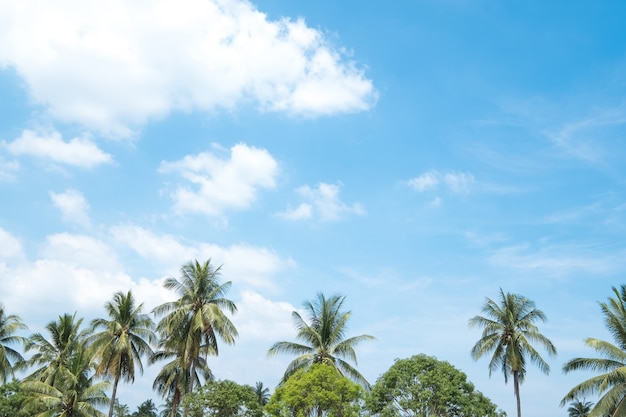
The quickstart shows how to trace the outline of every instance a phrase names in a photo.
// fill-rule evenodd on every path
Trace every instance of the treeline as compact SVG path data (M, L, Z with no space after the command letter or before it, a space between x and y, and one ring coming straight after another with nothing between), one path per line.
M176 294L177 300L159 305L152 312L156 321L136 301L130 291L117 293L105 305L106 316L86 323L75 315L65 314L46 325L44 333L36 333L25 339L17 334L27 328L18 316L8 314L0 307L0 416L85 417L155 417L158 410L150 398L133 413L117 399L119 383L133 383L145 364L161 366L152 386L164 402L158 415L164 417L259 417L266 415L281 417L356 417L364 414L383 417L457 416L462 417L498 417L505 414L468 381L466 375L448 363L423 355L397 361L371 386L356 368L357 359L355 346L375 338L371 335L347 336L347 325L351 312L344 309L345 296L319 294L304 305L307 316L292 312L297 342L281 341L270 347L267 355L286 354L295 355L273 395L260 381L254 387L215 379L207 363L207 357L219 355L219 344L234 344L239 333L227 315L237 311L236 304L226 297L232 282L220 282L220 268L214 268L209 262L189 262L181 267L180 278L167 278L163 286ZM482 314L470 319L470 326L483 328L482 336L470 351L475 360L490 355L489 372L503 372L506 381L512 379L517 402L517 415L521 417L520 385L524 380L528 363L532 363L548 374L550 368L536 349L537 344L553 356L557 349L535 324L547 317L526 297L500 291L500 300L487 299ZM588 412L598 415L626 415L626 286L621 286L607 302L600 304L608 328L618 344L592 339L585 342L603 358L574 358L564 365L565 372L586 369L604 373L578 385L563 397L561 405L570 404L570 417L585 417ZM595 405L584 401L585 396L598 393L602 396ZM26 375L22 380L9 382L18 372Z

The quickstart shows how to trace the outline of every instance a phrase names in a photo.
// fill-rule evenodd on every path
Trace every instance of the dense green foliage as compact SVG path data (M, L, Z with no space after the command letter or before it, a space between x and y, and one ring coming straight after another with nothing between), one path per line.
M19 381L15 380L11 382L0 386L0 417L30 417L31 413L24 409L24 403L28 396L21 387Z
M575 386L562 400L561 405L586 395L600 394L601 398L596 403L589 414L590 417L602 417L607 415L616 416L626 416L626 285L622 285L620 289L612 288L614 296L609 298L608 302L600 303L601 310L604 317L605 325L615 340L616 344L593 338L587 338L584 342L598 354L601 358L575 358L567 362L563 367L564 373L578 370L587 370L602 373Z
M335 368L340 374L348 377L361 384L365 387L369 387L369 383L349 362L358 363L354 347L362 341L374 339L371 335L363 335L346 338L347 326L351 313L342 309L345 298L337 295L327 298L320 292L315 302L306 302L304 306L309 315L307 323L297 311L292 312L292 316L297 332L297 339L307 344L283 341L275 343L269 350L268 354L272 356L278 353L285 353L299 355L288 366L283 378L283 384L292 375L299 370L308 368L313 364L326 364Z
M425 355L417 355L410 358L396 361L375 383L367 399L366 408L373 414L382 417L418 417L441 416L470 417L496 417L502 415L497 410L497 406L481 393L476 391L463 372L459 371L450 364Z
M192 393L185 396L183 400L183 408L187 410L189 417L263 417L262 407L259 403L254 388L247 385L240 385L232 381L224 380L222 381L210 381L206 383L199 389Z
M275 417L355 417L359 415L364 392L361 386L340 375L333 366L323 363L314 364L307 370L301 369L294 374L277 389L265 408L266 412Z
M482 309L485 316L476 316L469 320L470 327L483 327L482 337L476 342L470 353L475 360L492 353L489 365L489 374L498 370L502 371L506 383L510 374L513 378L514 388L517 404L517 416L521 417L521 403L519 386L525 380L527 361L534 363L544 373L549 373L550 367L535 348L532 343L542 345L550 356L556 355L556 349L550 340L540 333L538 328L534 323L538 321L546 321L546 316L542 311L535 308L534 302L518 294L505 293L500 288L500 304L488 298Z

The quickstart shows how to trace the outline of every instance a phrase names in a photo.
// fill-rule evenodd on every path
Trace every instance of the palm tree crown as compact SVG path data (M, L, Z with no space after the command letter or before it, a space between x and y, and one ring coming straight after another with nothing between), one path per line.
M297 311L292 312L292 319L298 332L296 337L307 344L302 344L284 341L275 343L268 351L268 355L272 356L278 353L299 354L288 366L281 383L285 382L292 374L301 369L308 369L313 363L323 363L333 366L339 373L348 377L367 388L369 384L366 380L348 361L358 364L354 348L359 342L375 339L369 335L363 335L346 338L347 322L351 315L350 311L341 311L345 297L336 295L327 298L320 292L314 302L306 302L304 305L309 317L309 322L305 321Z
M96 375L107 375L113 377L113 391L111 397L108 416L112 417L114 408L118 383L122 379L128 382L134 382L136 368L143 374L143 367L140 358L145 355L151 356L153 352L149 344L156 339L153 330L154 324L148 315L142 313L143 304L136 306L133 294L129 290L126 294L119 292L114 295L112 301L105 303L105 309L110 319L99 318L92 321L92 331L102 330L90 338L92 351L98 362L96 370Z
M572 401L568 409L568 413L569 417L588 417L590 412L593 405L593 402L588 402L584 400L576 400Z
M585 381L572 388L562 400L561 405L585 395L602 395L588 415L592 417L609 415L614 416L626 416L626 285L622 285L620 289L613 287L614 297L610 297L606 303L600 303L601 310L604 316L605 325L615 340L616 344L593 338L587 338L584 343L602 357L598 358L575 358L567 362L563 368L564 372L579 370L586 370L600 372L602 373Z
M502 370L506 382L510 374L514 378L514 391L517 402L517 415L521 417L521 408L519 390L519 386L523 381L525 376L527 359L537 365L542 372L549 373L550 367L531 343L537 343L543 346L549 355L556 355L556 349L550 340L540 333L534 322L539 321L546 321L546 316L542 311L535 308L534 302L518 294L505 293L500 288L500 304L488 298L482 309L485 316L476 316L469 320L470 327L483 327L482 337L476 342L470 353L475 361L493 351L489 366L489 374L496 370Z
M4 307L0 304L0 383L5 384L9 376L13 376L13 371L16 365L18 365L24 360L21 354L9 346L13 344L26 342L24 338L15 334L19 330L25 330L27 327L17 315L9 315L5 314Z
M76 320L76 312L72 315L66 313L58 318L58 321L49 322L46 327L50 335L50 340L46 339L41 333L37 333L30 336L26 342L25 349L27 352L32 351L36 351L28 361L29 366L34 366L38 368L28 378L37 379L50 385L54 385L57 377L64 374L70 365L73 357L85 348L87 331L81 329L83 318Z

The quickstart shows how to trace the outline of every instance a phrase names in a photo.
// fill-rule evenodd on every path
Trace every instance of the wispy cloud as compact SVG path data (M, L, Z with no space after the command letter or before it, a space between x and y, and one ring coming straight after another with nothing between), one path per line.
M581 273L594 274L607 274L621 269L624 265L624 253L607 252L599 248L576 245L541 245L534 247L528 244L521 244L509 246L503 246L492 251L488 258L491 263L500 267L523 270L537 271L546 276L558 277Z
M170 195L174 201L175 209L178 213L198 213L210 216L220 217L228 210L249 208L256 199L259 189L271 189L275 187L275 179L278 173L278 164L268 151L243 144L238 144L231 148L229 158L223 159L210 152L206 152L195 155L189 155L178 161L172 162L163 161L160 166L159 172L165 174L172 173L180 175L193 186L179 185Z
M105 163L110 163L114 160L111 155L104 152L93 142L86 138L73 138L68 142L64 141L60 133L55 131L49 132L38 132L26 129L22 133L20 137L9 143L4 143L4 145L9 152L14 155L21 155L32 156L41 159L72 166L89 169Z
M317 187L303 186L297 189L297 193L306 201L302 203L294 209L287 209L286 211L278 213L277 215L288 220L299 220L310 219L316 217L321 221L332 221L337 220L345 214L365 215L365 211L359 202L349 205L341 201L339 196L342 183L331 184L321 182Z
M590 115L581 119L567 122L558 127L544 130L544 133L558 149L570 156L587 162L591 162L595 163L607 156L605 146L610 144L610 140L614 138L614 134L607 132L607 129L622 126L626 124L626 105L622 104L616 107L601 109L594 109ZM620 139L616 143L621 147L623 132L619 135Z
M444 199L438 194L444 190L451 194L460 195L468 194L475 182L473 174L466 172L456 172L452 171L446 172L431 170L404 182L408 187L417 192L422 193L428 193L433 196L428 203L428 206L435 208L442 206Z

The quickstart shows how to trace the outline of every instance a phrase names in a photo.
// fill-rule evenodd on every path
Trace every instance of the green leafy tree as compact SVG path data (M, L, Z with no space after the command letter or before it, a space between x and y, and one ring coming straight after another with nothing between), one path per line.
M4 307L0 304L0 382L4 384L7 382L8 377L13 377L14 373L14 367L22 363L24 359L20 353L10 346L18 343L23 344L26 340L22 337L15 334L20 330L28 328L23 323L19 316L5 313Z
M136 411L130 417L157 417L157 409L155 405L150 398L142 403L138 406Z
M269 388L265 387L263 383L264 382L258 381L255 386L255 394L258 402L261 406L265 406L268 403L270 396Z
M27 395L21 387L20 382L14 379L12 382L4 384L0 386L0 417L31 417L31 413L24 409L24 403L27 398Z
M313 364L327 364L335 368L340 374L348 377L367 388L370 383L347 361L358 364L354 347L362 341L375 339L369 335L363 335L345 338L347 330L347 323L351 315L350 311L343 311L342 309L345 297L336 295L327 298L320 292L314 302L306 302L304 306L308 314L308 322L296 311L292 312L292 318L297 331L296 338L306 344L283 341L275 343L268 351L268 355L272 356L281 353L293 354L298 355L288 366L281 383L285 383L296 371L309 368Z
M315 363L307 370L301 369L295 373L286 381L276 389L265 408L266 413L274 417L359 417L364 393L362 386L339 374L332 365L321 363Z
M594 350L600 357L596 358L575 358L567 362L562 369L567 373L572 371L583 370L600 372L600 375L595 376L573 387L562 400L561 405L563 406L569 402L588 395L600 395L600 398L590 412L589 417L620 416L626 415L626 285L622 285L620 289L612 288L614 296L608 298L608 302L599 303L604 319L605 325L615 340L616 344L594 338L587 338L584 343Z
M254 388L247 385L240 385L232 381L224 380L222 381L209 381L193 393L186 395L183 401L189 417L263 417L262 407L258 402Z
M590 413L594 403L583 400L573 400L568 408L568 413L569 417L589 417Z
M545 322L546 316L542 311L535 308L534 302L519 294L504 293L500 288L500 303L488 298L482 309L485 316L478 315L469 320L470 327L483 327L482 336L473 347L471 353L473 359L477 360L484 356L491 354L491 359L489 363L489 376L493 371L502 370L506 384L510 374L513 378L514 392L517 404L517 416L521 417L520 385L525 379L526 369L528 360L536 365L543 372L548 374L550 369L548 364L534 347L533 343L539 344L552 356L556 355L556 349L550 340L540 333L538 328L534 323L538 321Z
M155 341L155 335L153 331L154 324L148 315L142 313L143 303L137 306L130 290L126 294L119 292L114 295L112 301L108 301L105 306L109 319L99 318L92 321L92 331L97 332L90 339L92 350L99 363L96 369L96 374L112 377L113 381L108 417L112 417L115 403L118 384L121 379L127 382L135 382L135 368L143 373L142 357L146 355L151 356L153 352L149 344Z
M58 321L48 322L46 329L50 335L49 340L40 333L32 334L26 342L25 348L27 352L35 351L27 362L30 367L36 367L35 371L27 378L36 379L49 385L54 385L58 375L62 376L66 373L74 355L79 354L83 355L86 344L87 331L81 329L83 319L76 319L76 313L72 315L66 314L59 316Z
M97 383L93 382L91 359L84 346L79 346L70 356L63 369L58 369L54 378L54 384L47 383L47 379L30 378L24 381L21 386L28 395L28 399L24 402L24 408L30 411L30 415L34 417L103 417L106 415L98 409L109 402L105 392L109 385L106 381ZM34 411L40 409L44 406L44 411Z
M235 304L225 296L231 286L231 282L219 283L220 268L214 269L209 260L201 264L197 261L188 263L182 266L180 280L170 277L164 282L164 287L175 292L179 297L176 301L165 303L154 309L155 314L164 315L157 327L160 337L160 348L153 358L153 362L165 359L169 360L155 381L154 386L160 393L170 395L172 399L172 409L176 410L183 395L192 392L195 385L199 385L198 376L211 377L206 361L207 355L218 355L218 337L226 344L233 344L238 334L236 328L224 311L234 314L237 309Z
M398 360L377 380L367 398L366 407L372 415L377 415L381 417L418 417L441 416L470 417L497 417L505 414L497 411L497 406L481 393L477 391L472 383L468 381L466 375L448 363L426 355L417 355L407 359Z

